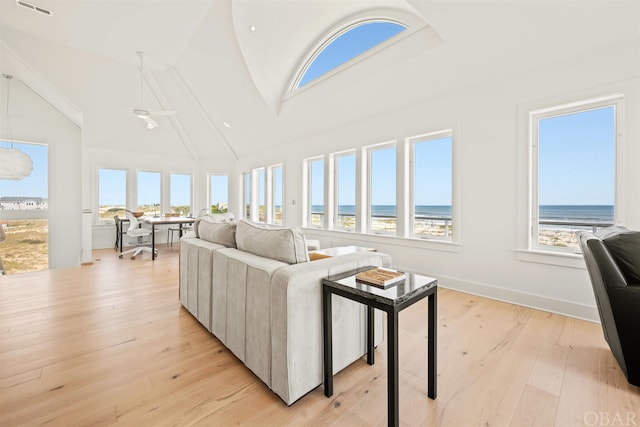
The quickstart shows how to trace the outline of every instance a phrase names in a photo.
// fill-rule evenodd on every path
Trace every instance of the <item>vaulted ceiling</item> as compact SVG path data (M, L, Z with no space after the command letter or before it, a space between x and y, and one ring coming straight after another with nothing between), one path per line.
M446 94L518 75L534 73L553 63L640 39L640 1L449 1L393 0L329 1L315 0L245 0L85 1L33 0L26 1L52 12L51 17L19 6L14 0L0 0L0 72L13 74L82 128L85 145L129 151L149 151L196 159L233 159L280 144L293 143L303 138ZM388 42L373 53L292 94L288 88L312 49L338 27L363 17L385 17L403 21L410 27L401 38ZM138 50L147 53L144 90L145 108L177 110L176 116L156 118L160 126L150 131L131 111L139 102Z

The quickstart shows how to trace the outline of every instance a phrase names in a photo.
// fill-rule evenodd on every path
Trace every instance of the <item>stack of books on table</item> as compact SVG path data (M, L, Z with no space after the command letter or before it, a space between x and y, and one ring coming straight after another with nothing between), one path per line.
M356 281L370 285L373 285L381 288L385 288L398 283L405 279L405 273L398 271L379 267L369 270L361 272L356 274Z

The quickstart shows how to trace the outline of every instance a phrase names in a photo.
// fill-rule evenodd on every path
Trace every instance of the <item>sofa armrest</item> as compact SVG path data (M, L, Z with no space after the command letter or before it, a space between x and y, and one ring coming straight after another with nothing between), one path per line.
M271 378L271 389L289 405L317 386L322 383L322 279L332 275L369 265L391 267L391 257L386 254L374 252L360 252L342 256L287 266L274 273L271 284L271 349L272 355ZM365 351L364 309L362 305L336 296L333 306L334 330L334 340L341 343L334 355L334 367L337 372L363 355ZM376 339L379 343L382 338L380 317L380 332L376 333Z
M205 241L198 238L187 238L183 237L180 242L179 265L179 296L181 304L211 332L211 288L213 268L213 255L215 251L226 248L225 246Z
M195 231L191 230L190 230L183 234L184 235L180 238L183 239L190 239L197 238Z
M608 291L612 310L615 321L615 327L621 346L627 377L631 384L640 385L640 285L633 284L622 288L615 288ZM618 356L615 349L611 346L612 351Z

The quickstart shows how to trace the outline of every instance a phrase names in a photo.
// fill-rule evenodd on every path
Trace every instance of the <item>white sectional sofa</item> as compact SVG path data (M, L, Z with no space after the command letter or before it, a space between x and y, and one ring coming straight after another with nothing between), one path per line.
M270 227L243 221L236 223L216 223L206 218L196 221L193 232L186 234L180 241L180 300L183 306L230 350L289 406L294 402L322 383L322 329L321 284L322 278L368 265L389 267L391 260L388 255L375 252L361 252L309 262L304 236L298 228ZM365 354L365 308L359 304L334 296L333 305L334 373L339 371ZM382 320L378 314L376 321L376 344L382 340Z

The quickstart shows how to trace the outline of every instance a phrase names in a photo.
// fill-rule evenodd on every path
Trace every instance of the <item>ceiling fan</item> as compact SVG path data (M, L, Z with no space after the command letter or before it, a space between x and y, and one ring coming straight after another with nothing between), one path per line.
M139 106L134 108L133 111L134 115L139 118L144 120L148 129L153 129L158 127L158 123L151 116L167 116L175 114L175 110L164 110L152 111L144 107L143 98L144 76L144 52L136 52L140 59L140 66L139 70L140 74L140 102Z

